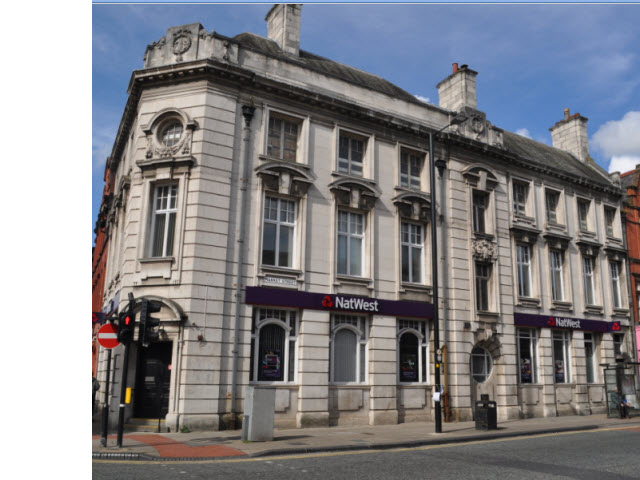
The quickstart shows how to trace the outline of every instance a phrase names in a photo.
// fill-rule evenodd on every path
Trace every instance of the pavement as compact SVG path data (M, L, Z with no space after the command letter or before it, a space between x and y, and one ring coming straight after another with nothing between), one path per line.
M474 422L442 423L442 433L435 433L435 423L416 422L391 425L288 429L274 429L274 440L264 442L242 442L241 430L192 432L188 433L124 433L122 449L117 447L115 435L108 435L106 447L101 446L100 436L92 436L93 460L155 460L159 461L178 460L202 460L235 457L264 457L268 456L356 450L401 448L452 443L457 443L525 436L624 427L640 428L640 416L629 419L608 418L604 415L598 415L539 418L498 422L498 430L477 430Z

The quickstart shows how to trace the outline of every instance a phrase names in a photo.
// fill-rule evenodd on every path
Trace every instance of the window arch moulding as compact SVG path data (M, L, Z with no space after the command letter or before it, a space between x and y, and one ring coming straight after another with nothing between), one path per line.
M364 211L370 211L381 193L375 182L368 180L333 173L338 178L328 185L335 198L338 206L348 207Z
M264 187L266 190L300 198L305 196L310 186L314 182L315 178L310 167L306 165L271 159L266 159L262 164L255 168L255 173L262 179Z
M401 217L425 223L429 223L431 214L431 201L429 195L421 192L417 192L405 191L400 189L396 189L396 192L401 192L391 199L395 206L396 206Z

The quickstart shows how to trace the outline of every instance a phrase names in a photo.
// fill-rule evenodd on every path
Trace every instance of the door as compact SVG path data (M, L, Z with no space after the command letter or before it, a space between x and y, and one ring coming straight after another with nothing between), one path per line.
M136 390L134 409L134 416L140 418L165 418L168 410L170 379L170 371L172 352L172 342L152 343L148 348L139 348Z

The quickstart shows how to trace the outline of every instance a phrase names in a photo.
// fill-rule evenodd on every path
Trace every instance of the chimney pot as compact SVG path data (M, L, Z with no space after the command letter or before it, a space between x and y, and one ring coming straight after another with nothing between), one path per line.
M455 74L458 70L458 63L453 63L452 65L453 69L452 73L454 73Z
M564 111L564 118L565 120L569 119L570 114L570 110L569 108L565 108Z

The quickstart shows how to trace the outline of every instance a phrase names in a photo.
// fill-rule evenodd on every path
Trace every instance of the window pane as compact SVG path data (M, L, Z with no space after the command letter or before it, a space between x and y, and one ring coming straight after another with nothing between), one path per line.
M565 372L566 366L566 361L565 357L564 346L562 338L557 338L554 333L553 348L554 367L555 383L566 383L566 376Z
M421 270L422 257L421 250L417 248L412 248L411 252L412 254L412 262L411 271L412 269L411 281L417 283L421 282L422 274Z
M474 192L473 197L473 223L474 231L480 233L485 233L485 197L482 193Z
M276 237L276 225L271 223L265 223L264 227L263 242L263 264L268 265L275 265L275 261Z
M484 348L476 347L471 351L471 369L473 378L478 382L484 382L489 378L492 368L492 361L488 352Z
M418 337L411 333L404 333L400 339L399 352L400 357L399 372L399 377L401 382L414 382L418 381L419 365L419 351L418 353L419 344Z
M166 238L166 248L163 256L171 256L173 253L173 243L175 226L176 218L176 214L177 213L173 212L168 214L169 218L169 223L167 227Z
M533 361L531 347L531 342L530 338L520 338L519 341L520 370L520 379L521 383L533 383Z
M402 280L406 282L410 281L409 262L409 245L402 245Z
M293 250L293 228L285 226L280 226L279 251L279 260L278 265L285 267L291 267L292 254Z
M356 381L356 361L357 335L352 331L344 328L335 333L334 339L334 357L333 361L334 381L339 382L351 382Z
M165 229L165 224L166 216L163 214L157 214L155 217L155 230L153 240L152 257L159 257L163 256L164 235Z
M348 254L347 249L347 237L343 235L339 235L338 240L338 274L348 274L347 267L347 258Z
M594 370L594 349L593 338L591 334L584 333L585 358L586 366L586 371L587 383L594 383L595 379Z
M260 329L259 334L259 352L258 365L259 371L258 380L263 380L280 381L284 380L284 371L285 331L281 326L270 324Z
M362 239L358 238L350 237L350 270L349 274L351 275L362 276Z
M593 265L591 257L583 257L583 273L584 283L585 297L585 301L587 305L594 305L594 295L593 272Z

